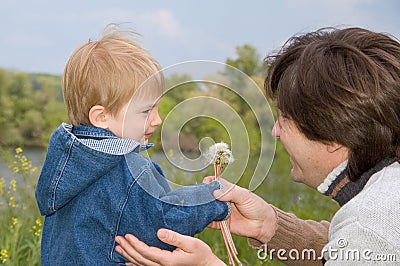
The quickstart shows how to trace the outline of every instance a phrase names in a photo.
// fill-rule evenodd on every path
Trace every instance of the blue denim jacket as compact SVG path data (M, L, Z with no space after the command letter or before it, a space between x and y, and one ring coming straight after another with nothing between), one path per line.
M43 168L36 189L36 198L41 213L45 218L42 236L41 257L42 265L106 265L123 264L127 261L113 250L116 245L114 238L118 235L132 233L149 245L171 250L175 248L159 241L156 236L158 228L168 228L186 235L193 235L200 232L212 221L226 219L229 214L229 205L214 199L212 195L213 191L220 188L219 182L183 187L172 192L159 166L138 153L143 146L132 140L118 138L107 130L89 126L73 127L63 123L52 134Z

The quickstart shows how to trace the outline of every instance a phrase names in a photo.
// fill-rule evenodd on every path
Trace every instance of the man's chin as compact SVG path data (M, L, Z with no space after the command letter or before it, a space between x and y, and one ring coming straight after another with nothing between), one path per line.
M300 177L299 173L296 172L294 168L292 168L290 174L291 179L295 182L299 183L303 183L302 180L301 175Z

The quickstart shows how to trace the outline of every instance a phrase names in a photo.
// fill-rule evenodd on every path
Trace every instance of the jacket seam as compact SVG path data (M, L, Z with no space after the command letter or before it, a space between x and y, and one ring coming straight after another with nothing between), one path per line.
M56 191L57 189L63 173L65 169L67 163L69 159L73 145L75 140L73 139L71 139L71 143L68 148L67 156L65 158L64 162L60 162L59 167L56 169L60 171L54 181L54 185L51 192L51 198L50 196L51 201L50 204L51 212L57 211L56 210Z
M131 197L130 198L131 191L134 185L137 184L137 180L147 171L147 167L142 167L142 169L140 169L136 179L131 173L132 180L133 180L127 191L125 198L121 204L118 209L118 217L115 224L114 230L111 250L109 254L109 257L110 261L115 262L114 259L114 255L113 257L115 246L115 238L118 234L118 232L125 207Z

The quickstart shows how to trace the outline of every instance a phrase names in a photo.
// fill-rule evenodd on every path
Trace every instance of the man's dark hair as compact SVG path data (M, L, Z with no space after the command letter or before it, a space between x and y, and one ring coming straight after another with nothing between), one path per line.
M373 32L362 28L349 28L343 29L325 28L311 33L292 37L277 54L266 58L269 67L265 83L265 87L269 96L277 102L277 107L284 115L293 120L298 128L308 139L328 143L334 142L349 148L349 154L347 170L350 179L354 181L363 173L385 158L395 156L400 159L400 45L398 41L386 34Z

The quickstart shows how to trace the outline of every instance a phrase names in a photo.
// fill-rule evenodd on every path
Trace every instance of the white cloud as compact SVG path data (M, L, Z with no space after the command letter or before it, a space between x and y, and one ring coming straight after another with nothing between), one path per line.
M168 37L176 37L183 33L182 32L179 23L177 19L171 11L166 9L161 9L151 12L145 13L139 16L139 19L145 24L151 24L148 26L154 27L159 34Z
M100 8L91 10L88 12L80 14L81 20L92 21L98 24L104 24L104 26L109 23L128 23L134 30L138 29L140 34L145 33L147 37L151 32L151 35L157 35L162 37L175 38L182 35L183 31L177 18L169 9L159 9L152 11L144 12L140 12L132 10L113 7L115 8Z

